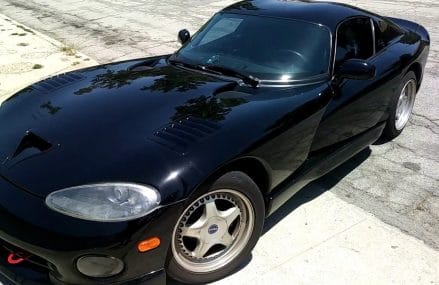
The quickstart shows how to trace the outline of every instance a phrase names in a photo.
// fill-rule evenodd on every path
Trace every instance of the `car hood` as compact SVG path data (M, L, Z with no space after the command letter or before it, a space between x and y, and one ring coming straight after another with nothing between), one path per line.
M148 184L160 188L167 175L177 168L190 168L190 162L184 159L180 153L162 147L159 140L155 142L153 136L174 122L195 118L199 112L205 112L205 108L194 108L194 102L206 101L222 88L233 83L199 73L180 69L166 63L164 58L130 61L94 67L50 78L35 84L17 93L2 104L0 108L0 175L26 190L42 197L56 190L71 186L110 181L128 181ZM214 129L206 119L197 121L198 126Z

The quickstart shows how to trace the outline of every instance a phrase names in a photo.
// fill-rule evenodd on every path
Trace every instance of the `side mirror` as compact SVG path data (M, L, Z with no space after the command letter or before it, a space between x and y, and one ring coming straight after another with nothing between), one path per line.
M188 41L189 41L190 37L190 32L186 29L182 29L184 30L180 30L178 34L178 38L179 42L183 45L184 44Z
M365 60L357 59L349 59L343 63L338 67L336 71L336 75L338 78L342 78L358 80L366 80L371 79L375 76L376 72L376 67Z

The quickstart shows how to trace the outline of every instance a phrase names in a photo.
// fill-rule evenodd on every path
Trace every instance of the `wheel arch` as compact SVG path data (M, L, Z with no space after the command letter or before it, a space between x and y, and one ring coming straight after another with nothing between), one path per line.
M219 171L223 174L232 171L241 171L248 175L258 186L263 195L269 192L271 188L271 171L269 166L263 161L258 158L254 157L244 157L232 161L220 168Z
M415 74L417 81L417 91L418 91L421 85L422 77L422 66L419 62L415 62L411 64L408 69L407 72L413 71Z
M256 184L260 190L263 196L268 193L271 189L271 168L267 163L260 159L256 157L251 156L241 157L230 161L222 165L218 168L212 173L207 176L205 180L191 193L197 195L207 190L206 188L218 179L223 175L229 172L234 171L240 171L244 173L250 177Z

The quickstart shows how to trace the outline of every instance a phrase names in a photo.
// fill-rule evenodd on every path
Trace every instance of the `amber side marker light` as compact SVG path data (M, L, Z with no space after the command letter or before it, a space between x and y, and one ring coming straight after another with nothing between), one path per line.
M142 241L138 244L138 251L143 253L154 249L160 246L160 238L156 237L152 237Z

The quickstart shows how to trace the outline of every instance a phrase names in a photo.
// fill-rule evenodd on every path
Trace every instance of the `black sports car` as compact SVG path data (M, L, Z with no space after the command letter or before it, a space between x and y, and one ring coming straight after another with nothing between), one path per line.
M381 137L392 139L401 133L409 119L429 52L429 35L423 26L406 20L383 17L346 5L322 2L266 0L239 2L219 12L192 37L187 30L180 31L179 38L183 45L175 54L97 66L46 79L19 92L0 105L0 275L16 284L165 284L167 275L183 283L202 283L220 279L235 270L256 244L266 218L305 185L328 172Z

